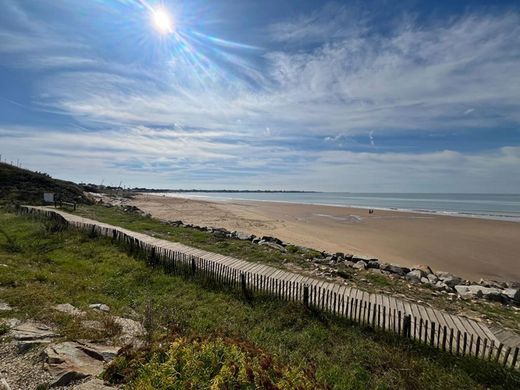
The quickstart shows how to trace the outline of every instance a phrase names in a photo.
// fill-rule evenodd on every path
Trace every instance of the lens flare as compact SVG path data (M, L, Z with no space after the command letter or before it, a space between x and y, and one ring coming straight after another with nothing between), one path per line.
M161 7L162 8L156 8L151 11L151 16L153 24L155 28L159 33L164 34L169 34L174 31L174 27L172 19L169 13L166 9Z

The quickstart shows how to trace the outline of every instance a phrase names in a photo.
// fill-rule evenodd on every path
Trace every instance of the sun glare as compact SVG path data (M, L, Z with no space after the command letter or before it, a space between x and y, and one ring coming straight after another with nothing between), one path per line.
M153 24L156 30L162 34L169 34L173 32L173 22L171 17L168 11L164 8L159 8L152 10L152 18Z

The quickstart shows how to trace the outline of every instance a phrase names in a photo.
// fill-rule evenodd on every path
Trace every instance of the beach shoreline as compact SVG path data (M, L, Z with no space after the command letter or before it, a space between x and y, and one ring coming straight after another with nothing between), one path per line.
M290 243L329 252L341 252L377 258L383 261L408 266L427 264L435 270L447 271L477 282L480 278L499 280L520 280L520 267L517 259L520 252L520 224L516 222L448 215L377 209L371 215L365 208L297 203L249 200L198 198L183 196L163 196L156 194L139 194L130 203L157 218L169 220L181 220L186 223L224 228L253 234L274 236Z

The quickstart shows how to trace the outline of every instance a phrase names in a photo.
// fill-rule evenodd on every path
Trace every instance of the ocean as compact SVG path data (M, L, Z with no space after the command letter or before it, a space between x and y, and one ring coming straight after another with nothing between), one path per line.
M197 199L236 200L252 200L282 202L350 207L354 207L417 212L424 213L454 215L491 219L496 219L520 222L520 194L452 194L430 193L359 193L337 192L293 193L254 193L210 192L206 193L200 192L187 192L183 193L162 193L157 195L177 196Z

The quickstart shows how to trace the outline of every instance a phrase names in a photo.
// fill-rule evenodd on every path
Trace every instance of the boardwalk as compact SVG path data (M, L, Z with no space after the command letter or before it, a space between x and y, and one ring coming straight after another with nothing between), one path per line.
M127 244L131 250L146 253L152 265L162 265L166 271L173 272L183 267L194 274L198 272L218 282L231 284L244 291L268 293L289 301L300 302L309 307L349 319L360 324L400 334L455 354L472 355L484 359L494 360L507 366L519 368L519 355L520 337L511 333L505 338L500 330L491 330L486 324L425 306L392 297L388 295L369 293L356 288L316 279L259 263L254 263L205 251L170 241L155 238L145 234L81 217L58 210L42 207L22 206L20 211L25 213L42 214L52 217L61 216L69 226L107 236Z

